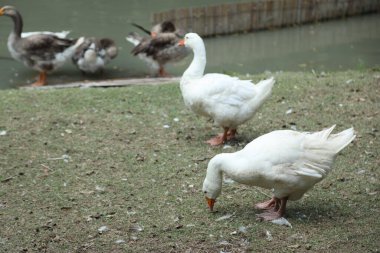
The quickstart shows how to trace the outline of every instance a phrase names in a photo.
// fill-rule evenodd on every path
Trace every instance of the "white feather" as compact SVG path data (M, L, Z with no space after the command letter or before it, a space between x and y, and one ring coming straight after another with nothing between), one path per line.
M52 35L56 36L60 38L66 38L67 36L71 31L67 30L67 31L56 32L44 31L26 32L23 32L21 35L22 39L23 38L33 35L40 34Z

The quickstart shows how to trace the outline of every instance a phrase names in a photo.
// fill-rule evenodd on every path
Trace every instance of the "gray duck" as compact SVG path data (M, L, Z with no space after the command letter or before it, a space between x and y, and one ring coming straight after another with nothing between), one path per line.
M31 86L41 86L47 84L46 75L47 73L52 71L63 65L67 60L71 58L74 53L76 48L83 42L83 38L77 39L72 39L60 38L54 35L39 33L25 37L21 36L23 25L23 21L21 15L14 6L5 6L0 9L0 16L9 16L13 21L14 27L8 38L8 49L11 55L14 59L23 63L28 67L32 68L39 71L39 79Z
M162 77L170 75L163 69L167 63L172 63L177 62L183 59L192 51L185 47L178 46L179 39L181 39L173 23L169 21L166 21L154 26L150 31L140 26L133 24L137 27L141 29L152 36L148 37L143 37L134 32L130 33L125 39L130 42L135 46L132 50L131 53L148 63L151 69L158 72L158 76Z

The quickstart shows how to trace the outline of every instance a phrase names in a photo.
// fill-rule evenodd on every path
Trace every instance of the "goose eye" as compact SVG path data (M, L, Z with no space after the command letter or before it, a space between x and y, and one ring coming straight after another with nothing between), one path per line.
M207 191L204 191L205 194L207 194Z

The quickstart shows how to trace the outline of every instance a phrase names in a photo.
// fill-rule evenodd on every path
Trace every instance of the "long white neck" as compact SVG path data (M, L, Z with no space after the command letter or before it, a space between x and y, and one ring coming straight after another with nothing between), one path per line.
M207 176L208 180L215 184L220 185L222 184L223 170L222 172L221 165L221 161L216 157L214 157L210 162L207 169L207 173L206 178ZM220 156L219 154L218 156Z
M223 172L220 167L220 162L217 158L217 156L212 159L211 160L208 165L206 177L203 184L203 189L209 198L214 199L215 199L220 195L222 188Z
M190 65L184 73L181 79L181 86L186 84L191 80L198 79L202 77L203 77L206 64L206 51L203 42L202 43L198 43L198 44L193 46L193 49L194 57Z
M232 158L235 154L233 153L222 153L216 156L216 157L219 164L219 169L221 172L221 174L225 173L228 175L230 175L236 173L237 165L236 161Z

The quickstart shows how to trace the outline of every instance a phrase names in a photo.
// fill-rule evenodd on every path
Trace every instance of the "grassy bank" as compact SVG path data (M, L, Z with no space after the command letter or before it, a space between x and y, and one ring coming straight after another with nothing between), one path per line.
M211 148L203 142L220 131L205 119L196 117L184 107L178 84L121 88L49 90L43 91L19 90L3 90L0 94L0 252L242 252L246 251L261 252L379 252L379 188L380 72L362 71L317 75L310 73L282 73L276 75L277 82L272 95L254 119L240 128L238 138L229 149ZM353 126L357 132L357 139L338 156L332 173L301 200L289 203L287 217L293 228L256 221L253 204L266 199L270 192L261 189L234 184L225 184L213 213L209 213L201 189L207 164L210 158L219 153L239 150L251 140L272 130L293 128L306 131L316 131L337 123L337 131ZM253 76L254 82L265 76ZM230 218L217 220L230 213Z

